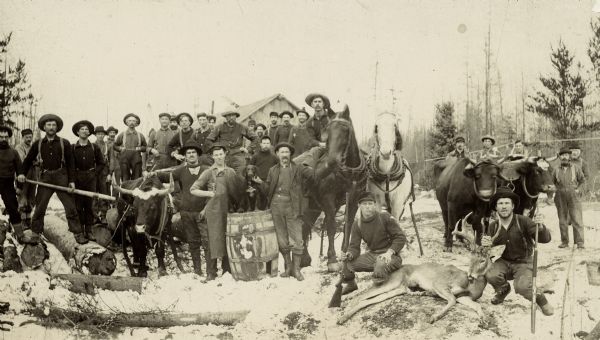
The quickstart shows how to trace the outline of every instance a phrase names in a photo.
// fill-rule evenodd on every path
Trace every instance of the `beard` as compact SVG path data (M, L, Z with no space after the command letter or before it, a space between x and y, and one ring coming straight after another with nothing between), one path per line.
M10 146L9 145L8 141L0 141L0 149L6 149Z

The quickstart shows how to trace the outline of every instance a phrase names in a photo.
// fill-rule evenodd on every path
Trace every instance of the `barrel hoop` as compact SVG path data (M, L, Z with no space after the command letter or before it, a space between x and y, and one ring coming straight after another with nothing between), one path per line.
M279 252L277 255L275 255L264 257L254 257L251 259L230 258L228 260L234 263L256 263L269 262L275 259L279 256Z

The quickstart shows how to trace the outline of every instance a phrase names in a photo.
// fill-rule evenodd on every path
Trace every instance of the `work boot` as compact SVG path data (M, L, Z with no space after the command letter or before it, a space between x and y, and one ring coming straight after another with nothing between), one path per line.
M194 272L196 274L200 276L202 275L201 260L201 256L199 248L198 250L191 251L191 256L193 264Z
M510 293L511 289L510 285L508 283L496 289L496 293L494 297L492 298L491 303L495 305L502 303L505 299L508 294Z
M22 242L23 236L24 236L23 227L22 223L15 223L17 224L12 224L13 233L19 242Z
M82 226L82 228L84 231L84 236L90 241L96 241L96 240L91 231L92 226L86 225L84 226Z
M566 243L562 243L557 247L560 248L567 248L569 245Z
M41 240L40 234L37 233L32 231L31 229L28 229L24 231L23 230L21 239L17 239L20 243L33 244L38 244Z
M292 263L293 267L292 268L292 276L294 277L299 281L303 281L304 279L300 269L300 264L302 256L301 254L293 254Z
M207 260L206 259L207 265L207 272L206 281L211 281L216 279L217 277L217 259L210 259L210 252L205 252Z
M282 253L284 260L284 266L285 270L281 275L280 273L280 277L286 278L291 276L292 274L292 262L291 257L289 252L286 252Z
M86 237L83 233L78 233L74 234L75 239L78 244L87 244L89 240Z
M231 273L231 269L229 261L227 256L223 256L225 257L222 257L221 265L222 271L222 275L224 275L226 273Z
M351 279L343 282L347 285L342 289L342 295L345 295L357 290L358 290L358 287L355 279L353 278Z
M582 250L586 248L585 247L583 243L581 243L577 245L577 249L578 249Z
M550 316L554 314L554 309L552 305L548 302L546 298L543 294L539 294L536 298L536 303L540 308L542 312L545 316Z

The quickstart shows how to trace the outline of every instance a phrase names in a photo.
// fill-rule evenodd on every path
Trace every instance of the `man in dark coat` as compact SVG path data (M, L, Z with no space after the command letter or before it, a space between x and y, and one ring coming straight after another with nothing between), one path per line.
M100 169L98 169L96 179L96 188L98 193L109 195L110 193L109 188L110 178L108 177L109 173L109 154L108 143L105 141L106 131L103 126L96 126L94 132L97 141L94 144L100 151L103 157L105 166ZM98 199L94 199L93 204L94 215L98 219L100 223L106 223L106 213L109 207L109 201Z
M454 150L449 153L446 157L446 159L453 158L465 158L466 156L465 144L465 140L463 136L459 136L455 138L454 145L455 146Z
M305 280L300 270L300 262L303 252L302 225L302 217L304 210L308 204L307 198L303 195L306 183L314 183L315 175L313 168L298 165L290 161L295 149L289 144L284 142L276 145L275 152L279 160L278 164L270 168L266 182L256 175L254 181L260 185L260 190L266 194L270 206L277 237L279 249L283 256L285 265L285 272L281 274L281 277L293 276L299 281ZM289 256L291 251L293 259Z
M216 125L216 120L217 120L216 116L215 116L211 114L207 116L208 124L209 128L212 130Z
M21 213L21 217L25 224L29 225L31 222L31 214L35 203L36 185L32 183L28 182L24 183L19 195L19 209ZM29 151L32 145L33 137L33 131L30 129L22 129L21 134L22 140L15 148L19 155L22 163L23 162ZM35 180L39 177L39 170L36 163L25 176L29 179Z
M174 130L170 128L170 114L165 112L159 114L159 118L160 128L149 133L148 144L149 160L147 161L154 160L154 168L155 170L166 168L177 165L176 159L172 158L169 146L169 143L178 132L177 129Z
M141 123L139 116L129 112L124 118L123 121L128 128L126 131L122 132L118 135L114 144L113 149L119 152L119 162L121 174L121 180L124 181L136 179L142 176L143 169L146 169L146 160L145 155L147 144L146 140L141 132L136 131L136 127Z
M82 190L93 192L97 192L97 178L99 174L104 174L105 162L101 149L96 146L87 139L95 130L93 124L85 119L74 124L72 128L73 133L80 138L73 146L74 174L76 188ZM88 239L93 239L90 235L91 226L95 223L93 204L93 199L85 196L77 197L77 210L81 226Z
M514 279L514 286L516 293L532 301L532 245L535 241L536 224L538 224L538 243L548 243L551 239L550 232L543 223L543 218L541 214L537 214L533 220L527 217L513 213L514 208L519 202L519 197L509 189L501 187L496 192L490 199L490 205L497 211L497 219L491 222L488 229L487 236L493 236L494 241L491 246L505 245L505 248L499 259L494 262L485 276L488 282L494 287L496 294L492 300L492 304L498 304L502 303L511 290L510 286L507 280ZM553 307L547 300L543 293L539 292L535 298L537 304L541 309L544 315L553 315Z
M311 93L306 97L305 102L315 110L313 117L309 118L306 124L311 139L318 143L321 147L325 147L327 139L327 127L330 121L335 118L336 114L331 110L329 98L323 94L317 93Z
M288 142L295 148L296 155L300 155L309 150L313 147L320 145L315 139L311 138L307 128L307 121L310 117L308 113L303 109L296 111L296 113L298 120L298 125L292 127L289 134L289 138Z
M16 150L10 147L9 141L13 134L12 129L6 126L0 126L0 195L9 217L9 221L15 231L17 238L21 239L23 235L22 219L19 210L19 206L17 198L17 193L15 189L15 179L18 172L22 165L20 156Z
M227 158L226 162L228 166L234 169L238 175L241 175L246 165L246 155L248 151L243 145L244 138L253 141L257 138L254 132L235 120L241 115L235 111L227 111L221 114L226 120L225 122L216 126L211 132L207 138L208 141L212 143L220 143L226 146L228 150Z
M191 127L193 123L193 118L190 114L186 112L182 112L177 116L177 120L179 125L179 129L177 133L172 137L168 144L172 158L177 160L180 163L185 160L185 156L179 153L179 148L187 143L187 141L194 138L194 131Z
M272 141L275 146L282 142L288 142L289 138L290 132L293 126L291 123L291 119L293 119L293 113L288 111L284 111L278 116L282 119L282 124L276 130L274 139Z
M210 143L207 139L211 131L211 129L208 123L208 118L207 114L202 112L197 115L197 118L199 127L195 130L194 137L197 144L199 144L202 150L205 155L210 147Z
M19 171L18 181L22 183L26 181L26 175L36 160L40 168L40 181L64 187L75 189L74 162L71 144L65 139L56 135L63 128L63 122L61 118L53 114L44 114L38 121L38 127L46 133L45 137L33 143L33 144ZM21 242L26 243L38 243L44 227L44 219L48 203L53 194L56 193L64 208L69 229L74 235L76 241L81 244L86 244L88 240L83 233L73 196L69 193L41 186L37 186L36 203L30 230L25 230Z
M279 126L279 115L278 113L273 111L274 112L270 112L269 117L270 123L268 129L268 135L271 139L272 141L275 140L275 135L277 130Z
M377 285L386 281L390 273L400 268L402 261L399 253L406 243L406 237L395 218L385 211L377 212L375 196L368 191L361 194L358 200L360 212L358 218L353 222L348 251L342 257L344 261L343 275L346 285L341 294L347 294L358 289L355 279L355 272L373 272L373 280ZM369 251L361 255L361 243L364 239Z

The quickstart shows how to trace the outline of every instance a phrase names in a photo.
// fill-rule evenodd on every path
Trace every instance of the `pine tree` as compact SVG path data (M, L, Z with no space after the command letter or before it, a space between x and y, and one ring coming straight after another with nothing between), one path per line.
M442 157L452 150L453 139L456 136L457 128L454 122L454 113L455 111L453 102L443 102L440 104L436 104L435 108L436 112L434 125L429 133L428 140L428 149L429 157Z

